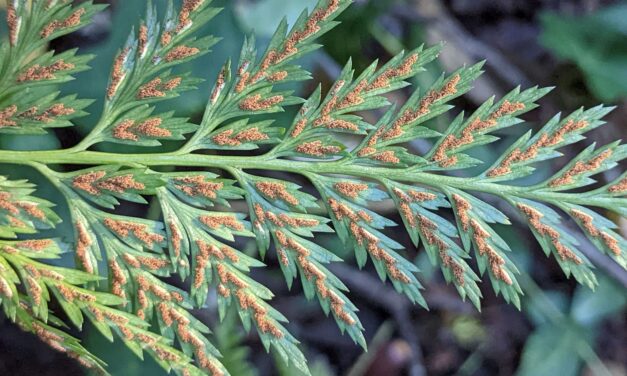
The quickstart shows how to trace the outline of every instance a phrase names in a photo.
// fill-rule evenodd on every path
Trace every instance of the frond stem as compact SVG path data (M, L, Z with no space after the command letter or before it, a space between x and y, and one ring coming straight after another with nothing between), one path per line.
M153 167L158 166L179 166L245 170L249 169L281 171L302 175L317 174L345 175L373 179L385 178L400 182L411 182L436 187L450 187L462 190L488 193L506 198L517 197L548 202L567 202L584 205L606 207L610 204L602 197L572 193L540 191L528 187L487 182L475 177L458 177L422 172L413 172L407 169L365 166L349 164L342 160L334 161L299 161L267 158L263 156L229 156L194 154L182 154L178 152L155 154L118 154L94 151L75 151L69 150L31 151L0 151L0 163L25 164L40 163L46 165L56 164L95 165L111 164Z

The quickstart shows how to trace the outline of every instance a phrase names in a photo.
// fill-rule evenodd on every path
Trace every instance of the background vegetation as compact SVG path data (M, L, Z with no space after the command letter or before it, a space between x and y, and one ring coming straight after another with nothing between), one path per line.
M601 284L595 293L564 278L555 261L547 260L526 231L509 227L500 234L513 246L515 263L530 274L535 281L520 276L526 294L522 312L496 298L489 287L482 290L485 297L482 314L459 299L452 286L447 286L439 273L433 272L424 252L415 249L413 256L427 288L425 294L431 312L412 305L388 286L381 286L373 269L362 275L346 265L332 268L351 288L353 300L359 307L371 350L365 354L347 338L339 335L332 320L323 316L315 302L307 302L297 288L287 291L276 262L269 260L271 267L256 271L254 276L278 294L273 304L290 319L289 330L302 340L314 375L514 375L575 375L579 374L626 375L627 335L626 303L627 275L610 260L593 252L589 255L600 270ZM487 71L478 81L474 91L456 101L458 110L471 110L493 94L501 96L520 83L525 88L536 84L557 87L527 119L537 127L559 110L566 112L601 102L618 105L606 125L589 137L604 144L626 133L627 121L627 2L596 0L535 0L531 1L447 0L361 0L341 17L343 24L324 37L325 48L303 62L315 72L315 80L330 85L350 56L359 71L375 59L385 60L404 49L447 40L441 60L414 84L427 87L443 71L452 71L460 65L487 59ZM303 8L316 2L308 0L234 0L216 2L226 8L209 26L207 32L224 38L212 53L191 63L195 75L209 79L195 92L182 96L172 105L179 115L197 118L203 110L210 84L224 60L238 55L244 34L254 30L261 46L268 40L283 13L292 21ZM91 69L63 89L85 98L101 98L89 110L97 114L107 82L112 58L145 8L145 0L103 1L113 5L89 27L52 43L56 51L80 46L81 52L97 54ZM0 317L0 375L80 375L83 371L71 361L23 333ZM226 365L234 375L295 374L270 361L255 336L246 336L233 321L217 326L215 305L197 315L213 329ZM113 375L159 375L161 371L148 357L143 363L122 346L111 346L93 329L80 334L88 348L108 362ZM81 118L79 127L59 130L56 135L25 137L0 136L1 149L46 148L73 145L97 118ZM53 191L31 170L17 172L39 184L42 197L52 198ZM488 158L499 151L488 148L477 150L481 158ZM316 85L295 88L306 97ZM342 252L342 244L326 244L328 248ZM580 149L579 143L566 151L574 156ZM434 127L442 129L448 124L442 117ZM545 166L547 175L561 165ZM514 126L507 138L519 136ZM244 344L253 347L249 354L242 348ZM400 92L393 100L404 101ZM627 224L622 222L624 236L627 232ZM350 252L339 256L350 260ZM9 168L0 165L0 174Z

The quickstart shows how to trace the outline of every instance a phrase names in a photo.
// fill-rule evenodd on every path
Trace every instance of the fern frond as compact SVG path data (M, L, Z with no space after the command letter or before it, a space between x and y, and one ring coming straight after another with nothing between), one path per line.
M353 340L365 348L366 344L362 333L363 328L356 314L357 309L345 294L347 287L323 265L341 260L330 251L306 239L313 237L315 233L333 231L327 224L329 220L323 217L306 214L308 208L317 208L314 197L299 191L299 185L279 180L257 177L242 172L232 171L247 193L248 204L259 250L263 257L269 247L271 239L275 246L281 269L290 288L295 277L300 275L306 298L311 299L316 296L327 315L331 312L341 330L346 330Z
M159 330L163 336L172 340L176 337L181 344L183 352L189 356L194 356L201 367L212 372L223 369L217 359L220 355L215 348L205 337L209 329L187 312L193 306L187 293L160 280L156 276L170 276L172 269L170 261L163 249L166 245L166 233L162 223L138 218L112 215L80 201L71 205L80 218L87 219L86 222L76 221L75 225L77 229L77 255L82 265L91 265L90 261L102 259L102 254L87 251L105 250L111 291L125 301L123 305L125 309L150 322L154 315L158 318ZM95 181L95 187L106 189L111 182L127 182L134 176L130 174L105 177L103 185ZM130 187L123 184L113 185L112 191L138 188L136 180L130 180L134 183ZM101 245L96 248L89 247L96 244ZM142 193L147 193L145 184Z
M448 195L457 219L458 230L461 235L462 244L466 250L470 250L471 246L475 249L475 256L482 276L487 269L496 294L502 294L505 300L514 304L520 309L520 297L522 291L515 275L519 273L516 267L508 257L506 253L511 251L507 244L492 228L490 224L510 225L509 219L502 212L490 205L470 195L458 190L450 189Z
M56 85L72 80L72 75L88 69L87 63L93 58L88 55L77 55L76 49L57 54L41 51L50 40L69 33L87 24L94 15L106 6L86 2L75 7L63 1L37 1L31 5L26 0L10 0L7 5L7 22L9 30L9 39L1 43L0 51L0 133L29 134L44 133L46 128L72 126L72 119L85 115L84 109L93 101L76 98L75 94L62 97L55 90Z
M234 241L234 235L252 237L250 223L244 220L244 214L213 212L205 209L217 203L229 204L227 200L241 198L242 190L232 186L233 182L225 179L215 179L216 175L200 172L164 174L168 182L166 187L159 189L158 195L164 215L173 252L171 253L172 261L177 264L182 277L191 276L192 285L191 294L195 299L197 306L203 306L213 282L217 287L220 317L223 317L228 307L234 303L237 307L243 324L247 328L254 324L264 345L268 350L272 345L284 360L305 371L306 369L304 357L295 345L295 338L280 324L287 319L265 302L274 296L269 290L249 277L250 268L264 266L262 263L227 245L221 240ZM190 257L192 262L188 263Z
M536 101L547 94L551 89L540 89L536 87L521 92L518 88L509 93L497 103L491 98L478 108L473 115L464 121L463 114L458 116L449 127L446 132L438 141L426 158L434 162L439 168L450 169L454 167L461 169L471 167L479 163L468 156L460 153L464 150L494 142L499 139L488 134L523 122L516 117L537 107Z
M154 103L177 97L181 93L192 89L201 81L186 74L173 73L172 68L208 53L211 46L217 43L218 38L208 36L197 38L195 34L201 26L207 23L219 12L218 8L209 7L211 1L185 0L178 12L174 9L173 1L169 1L165 16L160 23L157 17L157 11L150 0L147 5L146 19L140 25L137 32L132 31L123 47L118 53L114 61L106 94L105 104L101 120L86 138L81 142L80 146L88 147L99 142L128 143L145 146L159 146L161 140L178 140L185 139L183 135L194 131L196 126L188 123L186 119L177 118L170 112L155 114Z
M236 124L231 124L234 118L279 112L286 106L301 103L301 99L293 96L291 92L272 90L275 84L303 81L310 78L309 72L292 62L298 58L319 48L314 41L338 24L334 19L350 4L350 0L320 1L311 13L304 11L289 31L286 18L282 20L263 55L259 59L255 47L256 43L254 37L249 37L245 40L235 72L232 72L231 61L227 62L222 69L214 86L198 131L187 143L182 150L189 152L200 149L221 149L225 147L241 147L245 150L254 148L259 142L272 140L278 130L266 129L269 123L262 123L247 127L248 121L242 120L240 129Z
M396 251L403 248L400 244L386 236L380 231L396 224L366 207L368 202L381 201L388 197L385 193L372 184L366 184L361 181L329 178L316 180L316 185L324 200L333 220L338 235L349 248L355 249L358 266L363 267L370 257L383 281L388 277L397 290L406 294L413 302L417 302L426 307L426 303L419 291L421 285L414 276L418 270L413 264L399 255Z
M482 296L477 283L479 279L467 262L469 257L467 249L463 250L455 240L459 236L454 226L450 224L447 220L434 212L441 208L450 208L450 204L442 193L423 188L409 186L391 181L384 181L397 208L414 245L418 246L421 241L433 265L439 265L447 282L455 285L462 298L468 297L478 308Z
M106 374L105 364L80 345L79 341L59 329L65 326L62 321L51 313L47 303L54 297L69 320L79 329L84 325L85 316L110 342L114 339L112 329L140 357L144 351L150 352L166 369L174 369L181 372L190 371L193 375L202 373L191 364L191 359L171 346L166 332L163 337L147 331L149 324L137 317L112 308L124 304L124 298L111 294L98 292L82 287L102 279L95 275L71 269L49 265L36 260L56 259L68 249L59 239L31 239L27 240L0 240L0 302L6 315L26 331L32 332L56 350L66 353L86 367ZM14 223L18 220L20 232L36 233L38 229L48 228L50 218L56 223L56 218L49 210L50 203L28 195L32 186L22 181L14 182L3 180L1 195L7 201L3 201L3 212L0 216L2 222ZM20 219L20 214L36 218L36 223ZM184 291L171 293L182 301ZM204 328L200 323L194 322L194 328ZM211 366L220 369L217 363Z
M504 155L493 164L481 177L497 181L503 181L517 179L531 174L534 170L531 164L555 158L561 155L557 150L558 148L575 143L584 139L583 134L603 124L601 119L611 111L611 107L598 106L587 110L581 109L577 111L560 121L560 116L556 115L534 136L529 132L516 141Z
M358 77L353 79L354 72L349 62L333 87L322 102L320 88L314 92L303 106L287 134L286 140L276 146L274 152L278 156L302 156L312 158L329 158L344 151L345 145L338 142L328 133L332 132L365 135L373 128L354 112L372 110L384 107L390 103L382 95L403 88L408 84L404 80L423 70L423 66L437 57L440 46L424 50L422 47L408 53L400 53L378 70L376 61ZM431 133L425 128L422 137L428 137ZM433 136L438 134L432 131ZM418 132L413 134L418 137Z
M468 92L481 72L482 62L440 77L425 91L416 90L400 108L387 102L386 94L402 89L434 59L442 47L422 48L399 54L380 67L377 61L357 75L349 61L327 94L319 87L305 100L274 86L311 78L295 60L319 47L314 41L337 24L335 20L350 0L321 0L312 12L304 11L290 30L284 19L263 54L257 54L254 36L246 39L236 67L226 61L212 89L202 121L197 126L171 112L159 113L154 105L192 88L199 80L172 68L208 52L217 39L195 35L218 11L205 0L185 0L177 11L170 1L162 22L149 1L146 18L130 36L114 60L102 117L83 140L71 149L40 151L0 151L0 162L33 167L55 186L68 207L74 234L73 245L57 239L32 239L41 230L51 230L60 220L51 203L33 196L34 185L0 177L0 302L6 315L17 324L90 367L103 371L105 365L59 328L63 322L49 312L48 301L56 300L71 323L80 328L86 318L110 341L116 335L140 357L146 351L166 369L181 375L228 374L206 326L189 312L205 306L215 295L221 320L233 309L247 331L254 327L262 343L288 365L307 374L306 361L282 314L271 305L272 291L252 278L251 270L265 265L254 257L273 250L289 288L298 276L306 298L315 299L353 341L366 348L364 329L340 276L333 275L329 264L342 261L333 251L316 243L318 235L335 233L362 268L370 260L382 281L387 281L413 302L426 307L418 268L392 234L397 223L380 212L384 203L399 215L414 247L422 245L431 261L462 296L480 309L482 280L489 280L495 292L520 309L522 291L511 247L499 234L498 226L515 224L493 200L504 200L513 210L511 216L529 227L543 251L579 282L594 288L596 277L574 229L567 225L571 219L594 246L627 269L625 241L605 211L627 216L627 175L593 186L596 177L621 165L627 149L618 142L585 148L558 172L531 186L521 179L534 173L535 165L561 156L560 148L583 140L585 133L599 126L611 108L602 106L579 110L563 119L558 114L536 133L526 132L483 172L471 177L468 169L483 163L466 151L498 141L497 132L523 123L519 116L533 109L549 89L515 89L498 101L492 97L468 117L460 113L441 134L426 122L452 109L451 101ZM35 54L47 41L82 26L102 7L86 2L74 7L64 1L12 0L8 9L9 39L0 47L0 132L37 133L48 127L69 125L90 102L71 96L60 98L53 88L85 68L89 58L72 52ZM104 142L146 147L146 153L101 152L88 149ZM275 125L271 115L297 103L302 105L291 123ZM72 248L77 269L52 266L46 262ZM418 138L433 139L432 149L420 156L405 144ZM127 203L150 204L149 216L128 215ZM181 140L178 150L166 153L156 148L165 140ZM383 108L383 116L371 125L361 112ZM246 253L237 248L254 237L258 252ZM188 285L177 286L163 279L177 275ZM231 151L256 150L265 145L267 151L238 154ZM306 187L293 182L295 174L305 179Z

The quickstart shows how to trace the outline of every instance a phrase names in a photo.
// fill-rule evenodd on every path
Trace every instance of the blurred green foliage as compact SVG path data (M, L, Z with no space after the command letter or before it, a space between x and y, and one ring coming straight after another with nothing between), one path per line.
M354 68L359 72L363 70L372 63L372 58L368 55L369 50L372 46L372 28L376 23L378 17L389 9L393 2L392 0L380 0L376 1L369 1L357 6L351 7L344 12L342 16L342 23L335 29L333 33L325 35L320 41L325 47L325 51L337 62L342 66L351 59ZM401 51L387 51L395 54ZM338 39L337 36L343 36ZM410 49L417 47L413 46Z
M584 363L597 375L610 375L593 349L600 323L605 319L624 311L627 301L624 290L606 278L601 278L597 290L593 291L583 286L579 286L570 302L565 294L556 292L543 292L536 286L530 289L531 300L528 311L529 316L537 327L528 339L524 348L518 374L519 376L550 375L573 376L581 374L581 368Z
M223 356L221 360L222 363L231 375L252 376L256 376L257 372L253 366L248 360L250 348L244 345L245 335L239 323L237 310L232 306L227 312L222 322L215 326L213 330L214 343Z
M252 3L235 3L235 14L246 32L254 32L256 37L268 38L273 35L280 20L285 17L291 25L305 8L312 9L316 4L315 0L286 1L282 0L265 0Z
M598 99L608 102L627 97L627 3L623 3L605 8L591 15L571 17L550 13L544 14L541 18L543 30L541 38L542 43L560 57L572 61L582 70L589 88Z

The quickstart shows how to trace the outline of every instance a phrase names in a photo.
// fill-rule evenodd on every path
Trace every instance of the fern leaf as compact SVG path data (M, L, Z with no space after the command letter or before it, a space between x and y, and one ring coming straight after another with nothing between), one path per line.
M25 0L12 0L8 2L7 19L9 30L9 39L0 45L0 91L3 95L0 99L0 133L29 134L44 133L46 128L72 126L72 119L85 115L84 109L93 101L78 99L73 95L62 97L54 90L57 85L73 79L72 75L87 69L92 56L76 55L76 49L57 54L52 52L40 53L41 49L52 39L71 32L87 24L93 16L105 7L87 2L75 7L60 1L52 2L36 1L31 8Z
M535 169L530 164L555 158L561 155L556 149L579 141L585 138L581 135L603 124L600 119L609 113L612 108L598 106L587 110L580 109L561 121L559 115L551 119L535 136L531 137L531 133L526 134L513 144L510 148L482 177L499 181L510 180L530 175Z
M452 206L443 194L432 190L410 186L390 181L384 181L404 222L406 229L416 247L420 239L433 265L439 265L448 283L453 283L463 299L468 298L478 309L480 305L480 300L482 296L478 284L479 278L467 263L469 257L467 245L465 250L454 240L460 236L455 227L443 217L433 211Z
M345 295L347 289L343 283L324 266L326 263L342 261L328 250L307 239L313 237L315 232L332 232L331 228L327 225L328 218L305 214L308 208L318 207L313 197L299 191L297 185L278 180L257 177L240 172L234 172L241 184L248 192L247 197L259 249L263 257L272 240L275 246L281 269L290 288L295 277L299 274L306 297L310 299L316 296L326 314L331 313L342 332L346 331L356 343L366 348L365 338L362 333L363 328L356 314L357 308ZM303 214L294 214L290 211L297 211Z
M286 18L282 20L263 55L259 58L256 50L254 37L246 38L235 72L232 72L231 62L227 62L220 73L212 91L199 131L189 140L183 149L189 152L198 149L219 149L225 146L234 147L272 139L273 134L264 132L260 125L238 130L236 126L227 124L233 119L237 117L271 113L282 111L282 107L300 103L300 99L285 91L277 92L272 90L275 84L307 80L310 74L292 62L318 48L314 41L337 24L334 20L351 2L351 0L329 0L320 2L311 13L304 11L289 31ZM227 128L214 131L224 126ZM254 148L252 144L247 148Z
M104 363L84 349L76 339L50 325L63 326L63 322L50 313L48 302L54 297L70 321L78 328L82 328L86 316L111 342L113 338L112 328L126 344L140 356L143 351L148 351L167 369L174 368L180 371L193 369L195 374L200 373L186 356L170 346L167 339L147 331L148 324L137 317L111 308L124 303L124 299L116 295L94 291L80 286L101 280L99 276L79 271L45 264L36 260L57 259L67 248L59 239L32 239L14 241L0 240L0 301L6 314L26 331L33 332L53 348L66 353L86 367L105 373ZM50 203L28 196L30 190L23 187L31 187L26 183L3 180L4 193L10 192L14 197L3 207L13 214L18 214L19 208L42 221L45 217L45 213L40 207L48 207ZM42 226L34 223L21 222L35 233ZM2 221L9 221L16 217L2 213ZM31 204L23 204L27 201L37 201L39 205ZM206 362L219 371L218 364ZM184 292L176 292L177 296L183 297ZM195 323L194 328L202 327L199 323Z
M60 306L68 322L80 329L87 319L110 341L117 337L141 358L147 352L166 370L182 375L226 375L233 365L222 363L219 350L232 348L220 336L213 342L209 328L190 312L216 297L220 320L235 311L247 332L254 327L263 345L292 369L308 374L307 363L295 337L289 332L286 318L271 305L272 291L254 279L251 270L265 266L255 255L279 266L290 288L298 276L306 298L315 299L353 341L366 348L364 330L345 285L328 264L344 261L316 241L320 234L336 234L362 268L370 260L383 283L387 281L413 302L426 307L418 267L408 258L403 246L389 235L397 224L380 212L386 203L398 213L415 248L420 246L462 297L481 307L481 279L490 281L493 291L520 309L521 301L520 273L510 254L514 249L499 234L499 226L512 224L494 200L504 200L530 229L545 254L555 260L567 275L592 288L597 283L592 264L581 250L580 239L566 221L572 220L594 246L626 269L625 241L606 212L627 216L627 176L623 171L613 182L598 181L600 175L620 167L627 149L619 142L587 147L548 179L527 186L522 179L534 173L535 165L561 156L560 148L585 140L584 134L601 125L611 108L602 106L578 110L563 119L558 114L536 133L525 133L482 173L471 177L467 170L483 162L465 153L470 149L498 141L497 132L508 127L523 127L520 116L533 109L549 89L515 89L498 101L492 97L468 117L460 113L441 134L426 123L452 109L451 101L468 92L481 72L482 62L440 77L426 90L417 90L400 106L389 104L385 95L409 86L408 82L436 58L442 46L402 52L380 67L377 61L358 74L349 61L327 94L319 86L306 100L276 86L311 78L296 60L319 47L314 41L337 24L336 18L350 4L350 0L321 0L311 12L304 11L291 28L283 19L265 51L258 54L253 36L246 38L236 65L226 60L214 85L200 125L154 106L192 88L199 80L174 68L206 53L218 39L197 32L219 12L206 0L184 0L179 10L170 1L160 21L157 9L148 1L146 17L114 58L102 116L85 138L71 149L39 151L0 151L0 163L33 167L55 187L68 208L74 233L73 245L47 234L61 221L52 203L33 196L35 185L0 177L0 305L9 319L89 368L106 373L105 365L63 330L64 323L49 310L50 301ZM47 128L72 125L91 101L59 96L56 88L86 68L91 57L72 52L40 52L48 41L85 25L102 6L86 2L73 6L64 1L13 0L7 5L9 38L0 45L0 133L42 133ZM103 152L88 150L104 142L146 147L146 153ZM272 115L293 105L302 105L291 123L275 124ZM54 267L48 262L70 249L76 258L76 268ZM422 156L404 145L417 138L432 139L433 147ZM155 147L165 140L181 140L179 149L166 153ZM128 203L150 206L149 215L128 215ZM363 118L361 112L378 109L384 114L373 124ZM258 252L246 253L238 248L255 237ZM307 179L304 188L291 181L294 174ZM169 278L177 274L184 284L179 287ZM271 248L277 257L264 257Z

